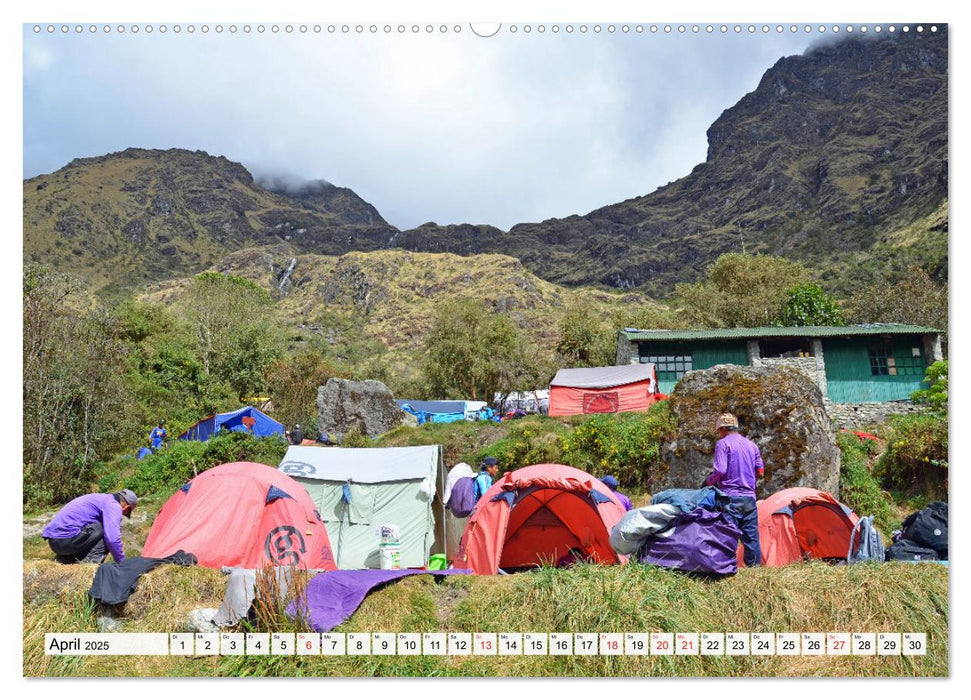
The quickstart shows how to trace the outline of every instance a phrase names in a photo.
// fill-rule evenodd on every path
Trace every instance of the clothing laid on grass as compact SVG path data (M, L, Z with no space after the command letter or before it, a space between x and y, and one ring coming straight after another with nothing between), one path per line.
M433 571L416 569L412 570L340 570L323 573L316 576L308 584L305 597L290 603L286 610L288 617L305 619L316 632L328 632L351 616L358 608L368 593L381 586L407 576L427 574L438 576L472 574L471 569L449 569Z
M125 603L136 589L141 576L150 571L164 564L174 564L182 566L196 565L198 559L192 554L179 550L172 555L164 558L130 557L119 563L103 563L96 571L92 585L88 592L91 597L105 604L111 605Z

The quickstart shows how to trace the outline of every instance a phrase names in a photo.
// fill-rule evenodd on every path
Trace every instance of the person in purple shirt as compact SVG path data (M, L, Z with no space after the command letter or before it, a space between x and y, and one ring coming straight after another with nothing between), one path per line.
M632 504L629 498L618 490L619 484L618 480L613 475L607 475L601 479L602 483L609 487L626 511L632 511Z
M124 489L114 494L88 494L74 499L64 506L44 529L42 533L60 563L102 563L110 552L115 562L122 562L125 558L121 537L121 519L123 515L129 518L139 499L131 489Z
M745 566L750 567L761 566L761 555L756 502L756 480L764 475L764 465L759 449L755 443L741 435L737 418L732 413L724 413L717 419L715 427L720 439L716 443L713 461L713 471L706 481L707 485L716 487L724 494L716 497L716 503L729 519L733 521L741 531Z

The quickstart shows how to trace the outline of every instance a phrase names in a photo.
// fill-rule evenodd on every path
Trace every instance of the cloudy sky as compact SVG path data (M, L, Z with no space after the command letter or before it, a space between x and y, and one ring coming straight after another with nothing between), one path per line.
M24 178L54 171L77 157L96 156L130 147L198 149L244 163L254 174L325 180L354 190L400 229L425 223L488 223L507 229L515 223L576 214L646 193L686 174L707 155L706 128L727 108L756 86L762 74L781 57L801 53L819 35L802 32L737 33L678 33L622 31L621 24L570 32L519 25L513 34L507 24L492 38L477 37L465 23L459 31L399 31L355 32L300 30L250 33L199 29L148 33L141 31L83 33L24 29Z

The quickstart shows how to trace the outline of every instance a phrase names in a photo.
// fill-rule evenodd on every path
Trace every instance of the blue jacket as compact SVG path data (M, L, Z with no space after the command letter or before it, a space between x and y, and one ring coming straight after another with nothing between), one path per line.
M483 470L475 478L473 486L476 503L491 487L493 482L491 477L487 471Z

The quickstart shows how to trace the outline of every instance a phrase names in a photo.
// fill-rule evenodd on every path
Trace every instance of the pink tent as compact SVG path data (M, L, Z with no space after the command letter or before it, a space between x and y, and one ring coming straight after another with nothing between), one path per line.
M762 565L772 567L782 566L808 558L815 559L846 558L849 549L851 533L858 518L851 510L826 492L801 487L782 490L757 503ZM738 562L742 566L742 549L740 545Z
M498 569L525 567L557 562L574 548L582 551L585 558L598 563L618 563L625 560L614 552L609 543L610 532L626 512L609 488L598 479L573 467L556 464L541 464L526 467L505 474L481 497L466 526L453 567L470 569L479 574L496 574Z
M551 383L548 415L557 416L634 411L645 411L660 398L654 364L641 364L604 367L565 369L559 370Z
M199 565L207 567L235 566L258 568L265 564L294 566L307 569L336 569L327 532L306 489L285 473L263 464L240 462L218 466L203 472L181 487L163 506L153 525L142 552L145 557L166 557L181 549L197 556Z

